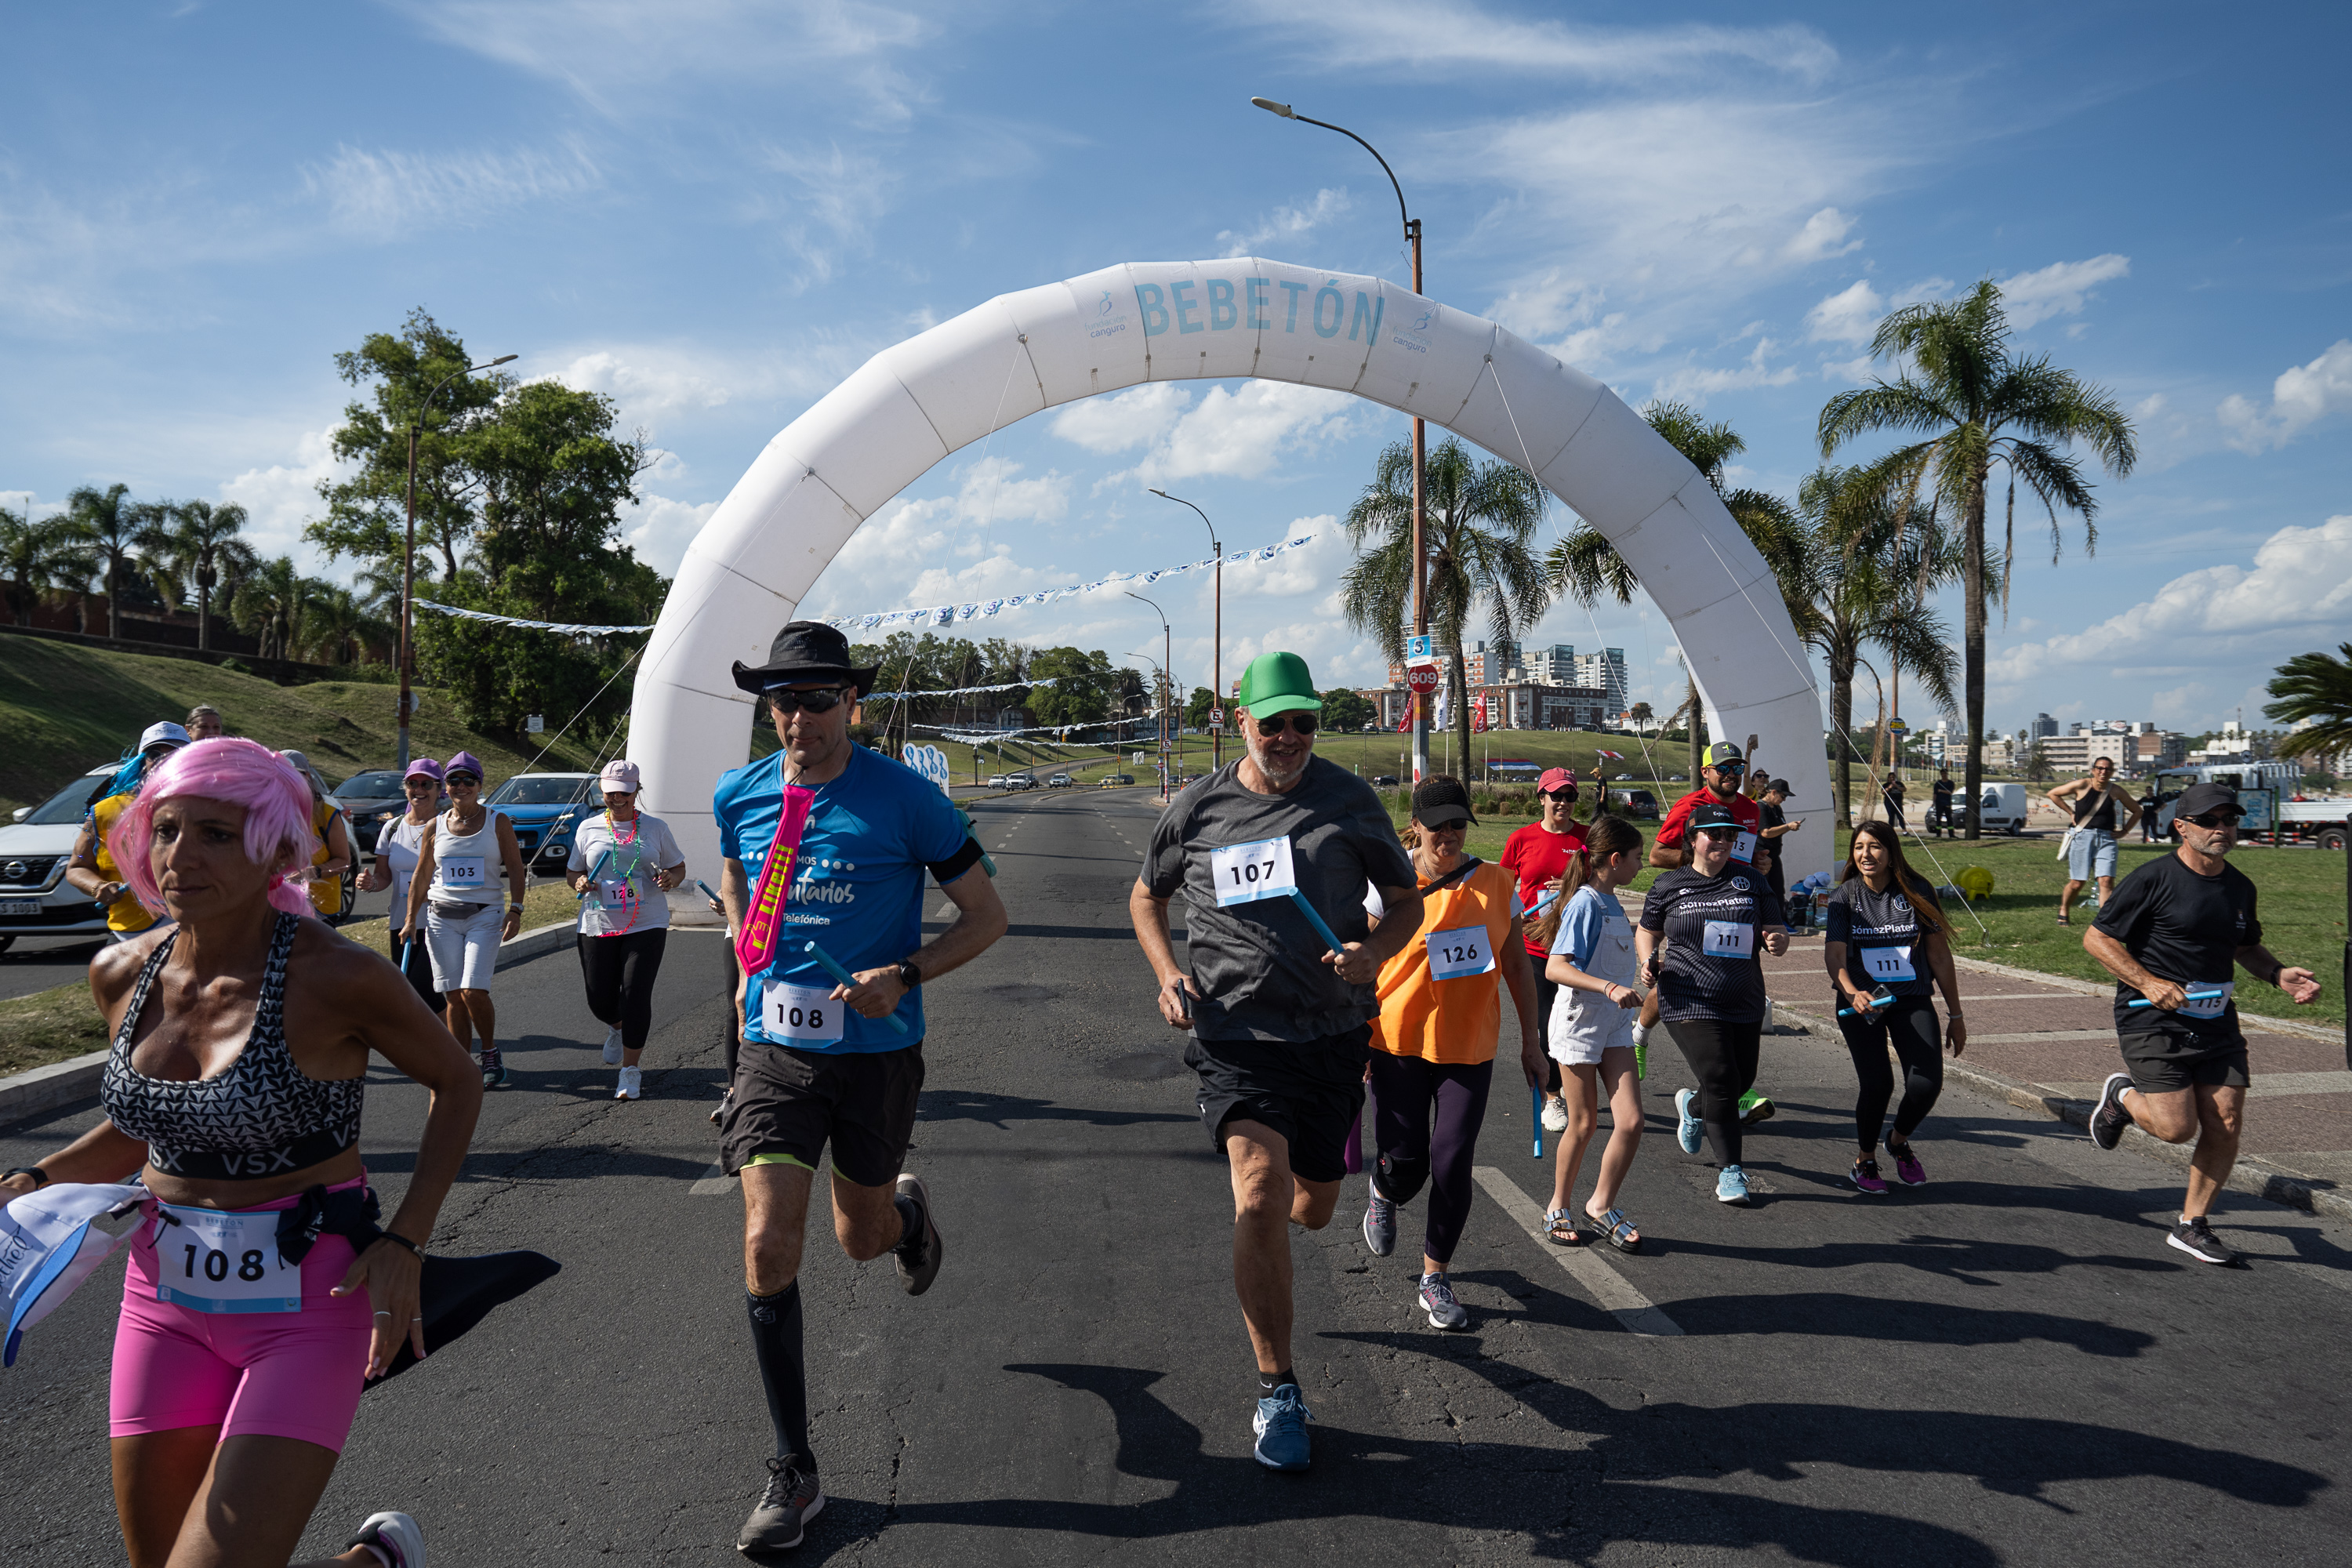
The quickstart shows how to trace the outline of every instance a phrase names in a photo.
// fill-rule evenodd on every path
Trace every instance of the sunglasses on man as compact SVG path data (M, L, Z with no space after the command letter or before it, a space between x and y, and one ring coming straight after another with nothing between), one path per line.
M1729 777L1737 778L1743 775L1746 770L1746 763L1735 761L1707 764L1710 769Z
M797 690L780 687L769 689L765 694L770 703L777 711L787 714L803 710L813 713L828 712L848 698L849 689L845 687Z
M2238 826L2244 815L2242 811L2214 811L2189 816L2180 819L2210 830Z
M1317 732L1319 723L1319 715L1302 711L1292 711L1254 721L1260 737L1270 737L1283 734L1286 730L1293 731L1302 736L1311 736Z

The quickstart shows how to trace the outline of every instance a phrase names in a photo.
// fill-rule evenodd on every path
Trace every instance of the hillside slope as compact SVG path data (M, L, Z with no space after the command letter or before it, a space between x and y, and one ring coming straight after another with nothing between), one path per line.
M293 688L204 663L15 637L0 638L0 810L37 803L84 770L119 756L146 726L162 720L179 721L198 702L209 702L223 712L230 733L252 737L276 748L303 750L331 783L371 767L391 767L396 757L396 688L389 684L331 681ZM479 755L494 780L521 768L539 750L467 730L441 692L424 689L411 738L415 753L443 758L462 748ZM543 769L584 768L593 759L566 740L539 764Z

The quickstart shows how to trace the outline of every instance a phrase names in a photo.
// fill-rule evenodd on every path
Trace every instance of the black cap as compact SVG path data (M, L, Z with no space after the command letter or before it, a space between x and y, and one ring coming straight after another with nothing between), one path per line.
M2175 816L2194 817L2220 808L2243 812L2235 790L2230 786L2216 783L2206 782L2193 784L2181 795L2175 805Z
M758 695L773 686L838 677L854 684L861 695L874 690L878 666L859 668L852 663L847 640L840 631L819 621L796 621L787 625L775 636L766 665L751 668L736 661L730 670L738 688Z
M1687 826L1693 832L1709 826L1727 826L1739 828L1740 823L1729 808L1717 803L1702 803L1694 808L1686 820Z
M1460 781L1449 775L1436 774L1426 778L1414 787L1412 799L1412 817L1423 826L1434 828L1453 826L1458 823L1475 824L1476 820L1471 810L1469 795Z

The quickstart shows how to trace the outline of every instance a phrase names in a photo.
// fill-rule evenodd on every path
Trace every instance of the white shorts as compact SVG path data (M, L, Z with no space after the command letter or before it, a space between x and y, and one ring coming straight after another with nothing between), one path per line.
M1601 995L1562 986L1553 1005L1548 1044L1549 1053L1554 1060L1567 1066L1600 1065L1605 1049L1633 1047L1633 1029L1640 1015L1640 1007L1620 1008Z
M459 989L488 991L495 970L502 935L504 907L498 903L482 904L476 914L467 917L446 915L428 900L424 916L425 936L433 970L435 989L443 993Z

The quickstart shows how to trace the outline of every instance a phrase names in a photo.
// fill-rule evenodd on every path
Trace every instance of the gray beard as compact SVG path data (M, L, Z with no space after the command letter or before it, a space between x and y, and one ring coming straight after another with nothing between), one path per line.
M1268 754L1260 748L1252 746L1249 753L1252 761L1269 783L1281 786L1289 784L1300 776L1313 753L1310 752L1303 755L1296 767L1286 771L1276 768Z

